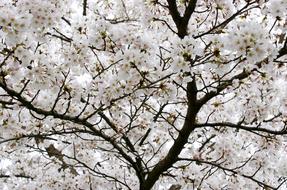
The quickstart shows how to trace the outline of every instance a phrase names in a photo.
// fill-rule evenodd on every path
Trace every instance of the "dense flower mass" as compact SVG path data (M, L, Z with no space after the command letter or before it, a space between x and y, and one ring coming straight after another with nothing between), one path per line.
M0 0L0 189L108 189L153 190L230 189L287 189L286 157L287 145L287 0L92 0Z

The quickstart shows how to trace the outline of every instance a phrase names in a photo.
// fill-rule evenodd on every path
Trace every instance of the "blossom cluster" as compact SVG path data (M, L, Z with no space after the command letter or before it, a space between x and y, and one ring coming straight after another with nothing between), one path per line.
M285 0L255 1L208 0L198 2L187 26L186 36L182 37L179 33L177 20L183 19L190 1L176 1L176 11L172 8L171 1L157 0L97 0L93 1L67 0L62 1L20 0L0 0L0 166L0 189L138 189L141 182L147 180L149 174L165 163L169 163L170 158L166 159L176 142L184 143L176 160L162 172L154 186L155 190L166 189L179 183L183 189L255 189L263 185L278 186L286 177L286 119L287 115L286 52L286 14L287 5ZM188 123L193 121L188 139L180 140L186 135Z

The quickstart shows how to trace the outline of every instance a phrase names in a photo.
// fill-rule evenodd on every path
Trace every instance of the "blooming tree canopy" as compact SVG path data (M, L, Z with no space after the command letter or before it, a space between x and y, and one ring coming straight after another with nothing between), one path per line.
M0 189L93 189L97 190L116 189L142 190L240 189L287 189L287 183L287 28L287 0L45 0L0 0Z

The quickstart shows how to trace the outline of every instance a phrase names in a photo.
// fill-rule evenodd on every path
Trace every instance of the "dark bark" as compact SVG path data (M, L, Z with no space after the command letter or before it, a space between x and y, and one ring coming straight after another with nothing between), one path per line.
M86 11L87 13L86 9L87 11L87 0L83 0L83 16L86 16L87 15Z
M178 137L176 138L174 143L167 154L164 159L158 162L158 163L148 175L146 180L141 184L140 189L141 190L150 190L159 178L161 174L169 169L178 160L178 156L181 152L183 150L184 146L188 141L188 139L191 133L194 129L195 122L196 120L196 116L200 108L200 106L197 101L196 97L197 93L197 89L195 79L193 79L193 81L188 83L187 86L188 108L185 121L183 126L179 133Z
M177 35L181 38L183 39L187 34L188 36L188 24L192 14L194 11L196 6L197 0L190 0L182 17L179 12L177 7L176 0L167 0L168 4L168 8L174 22L177 28Z
M140 186L140 190L150 190L159 178L161 174L169 169L178 160L178 156L181 152L183 150L184 146L188 141L189 136L194 129L194 125L196 120L196 116L201 106L198 104L196 96L197 96L197 89L195 79L194 77L192 82L187 83L187 89L188 107L185 121L183 126L179 133L178 137L176 138L174 143L165 157L165 158L158 162L151 172L148 175L146 179ZM182 17L179 12L177 7L176 0L167 0L168 4L168 8L170 13L177 28L177 34L182 40L188 33L188 24L192 14L194 11L196 6L197 0L190 0Z

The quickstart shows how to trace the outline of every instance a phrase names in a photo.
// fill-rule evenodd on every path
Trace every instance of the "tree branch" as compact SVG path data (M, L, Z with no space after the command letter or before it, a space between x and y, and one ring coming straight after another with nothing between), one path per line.
M0 86L4 91L5 89L6 93L13 97L17 100L22 103L23 106L30 110L35 112L40 115L49 116L60 119L72 122L78 124L82 125L90 129L93 133L93 135L97 136L105 140L105 141L110 143L126 161L131 164L135 170L138 174L142 173L139 170L138 166L134 160L123 150L113 138L106 135L102 132L96 129L93 124L92 124L86 120L81 119L77 117L73 117L65 114L61 114L54 110L52 110L48 111L40 108L35 107L31 102L27 100L23 97L17 92L11 89L5 84L5 80L3 76L2 77L2 81L0 81Z
M216 123L209 123L195 124L195 127L201 128L202 127L228 127L238 129L240 129L251 132L257 131L255 132L262 132L275 135L282 135L287 134L287 130L286 127L282 128L282 130L272 130L264 128L256 127L251 127L244 125L231 123L229 122L220 122Z
M84 16L88 15L86 14L87 6L87 0L83 0L83 16Z
M220 165L220 164L210 161L206 161L198 159L180 158L177 160L183 161L187 161L196 162L196 163L209 165L220 169L226 171L230 172L236 175L238 175L253 181L259 185L259 186L276 190L277 188L260 181L254 178L254 177L258 171L262 167L259 167L257 171L256 171L251 175L242 174L234 169L225 167Z
M149 174L147 178L141 186L140 189L143 190L148 190L152 188L152 187L158 179L161 174L172 166L177 160L178 156L181 152L184 146L188 141L189 136L194 129L195 129L194 124L195 124L196 116L200 108L199 104L198 104L196 99L197 91L196 83L195 78L191 81L187 85L188 108L185 121L183 126L179 133L178 137L176 138L174 143L165 157L157 163L153 169Z
M190 19L192 14L194 11L196 6L197 0L190 0L188 5L186 8L183 16L181 16L178 10L177 3L176 5L176 0L167 0L168 4L168 8L174 22L177 28L177 35L181 38L183 39L188 33L187 34L188 27L188 23Z

